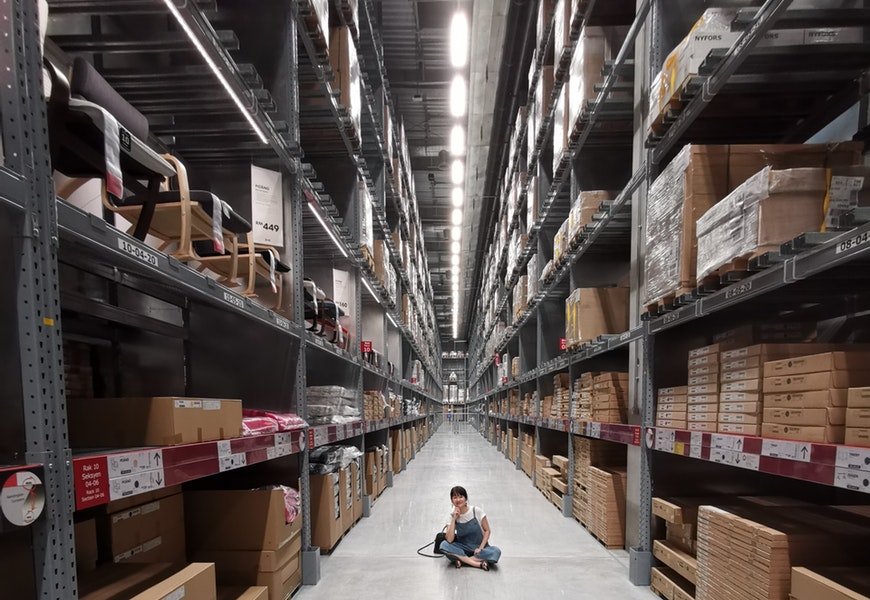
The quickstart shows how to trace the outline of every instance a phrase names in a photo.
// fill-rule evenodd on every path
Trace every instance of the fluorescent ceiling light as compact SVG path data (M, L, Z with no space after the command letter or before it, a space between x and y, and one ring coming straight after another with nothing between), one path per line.
M222 72L209 55L193 31L182 16L172 0L164 0L164 2L179 24L186 33L190 40L200 53L203 58L225 89L233 101L248 121L262 142L267 145L268 140L265 134L253 118L250 112L232 88Z
M463 76L457 74L454 78L451 84L449 101L450 111L451 115L455 117L461 117L466 114L467 102L467 90L465 80Z
M465 131L461 125L454 125L450 134L450 151L453 156L465 156Z
M387 316L389 320L393 325L394 327L398 328L398 326L396 322L393 318L391 314L387 313Z
M459 278L459 274L458 270L457 270L452 273L452 280L454 284L458 284Z
M362 280L366 288L374 299L379 302L379 300L378 296L375 293L373 289L366 278L364 277L363 276Z
M458 267L460 260L458 255L452 255L451 258L451 265L455 267Z
M451 252L458 255L460 252L460 243L456 241L455 241L451 243Z
M454 207L458 208L462 206L464 193L462 187L455 187L452 191L452 203Z
M453 161L451 168L451 180L454 185L458 185L462 184L464 176L464 165L462 161L457 159Z
M461 239L461 227L453 227L451 230L451 239L455 241L457 241Z
M309 208L333 242L345 258L348 258L348 254L345 250L343 245L335 235L329 226L319 212L311 202L308 203Z
M451 24L450 33L450 46L451 64L455 67L463 67L467 64L469 45L469 25L467 16L460 11L454 14Z
M451 219L453 224L454 225L458 226L462 224L463 217L462 210L458 208L453 210Z

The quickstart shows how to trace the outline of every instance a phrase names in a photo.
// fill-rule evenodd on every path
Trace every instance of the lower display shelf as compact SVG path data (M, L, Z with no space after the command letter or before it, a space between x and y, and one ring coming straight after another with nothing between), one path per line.
M628 445L641 446L641 427L636 425L575 420L564 418L547 418L524 416L509 415L490 413L490 417L513 422L541 427L552 430L563 432L568 432L578 435Z
M647 428L645 438L648 447L655 450L755 471L866 493L870 493L870 448L866 448L726 434L722 434L660 428Z
M427 418L428 415L412 415L410 416L406 416L391 418L376 420L364 421L363 425L365 433L377 431L409 423Z
M342 424L311 426L308 431L308 445L309 449L313 449L323 445L335 443L357 436L362 435L364 428L364 421L355 421Z
M211 475L303 451L306 441L304 428L293 431L176 446L145 448L129 451L92 454L73 458L73 474L75 493L75 509L79 510L105 504L111 501L182 483Z

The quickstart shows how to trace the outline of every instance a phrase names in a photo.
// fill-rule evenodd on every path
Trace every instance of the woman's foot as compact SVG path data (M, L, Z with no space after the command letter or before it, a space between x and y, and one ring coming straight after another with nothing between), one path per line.
M485 561L481 561L480 565L479 565L481 569L482 569L485 571L489 571L489 566L488 562L484 560Z
M459 569L462 565L462 562L459 560L455 560L454 563L455 568Z

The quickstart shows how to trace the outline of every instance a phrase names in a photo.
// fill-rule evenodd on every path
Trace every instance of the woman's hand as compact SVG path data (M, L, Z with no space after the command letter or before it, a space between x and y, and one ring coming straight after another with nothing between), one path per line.
M475 555L479 554L482 550L484 548L479 547L474 550L474 555Z
M461 514L460 510L457 506L454 511L453 513L453 517L452 517L454 521L458 519Z

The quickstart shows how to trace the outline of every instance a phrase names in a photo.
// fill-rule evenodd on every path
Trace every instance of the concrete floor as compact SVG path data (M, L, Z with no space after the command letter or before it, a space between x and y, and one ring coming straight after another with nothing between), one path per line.
M320 557L321 579L316 586L302 586L295 597L304 600L327 599L386 599L573 598L594 596L597 600L650 600L656 597L646 587L634 587L628 580L628 553L606 550L573 519L565 517L532 486L530 479L508 461L470 425L465 432L454 433L446 422L393 482L373 504L370 518L362 518L329 555ZM456 570L446 559L417 556L416 549L432 540L446 523L451 509L448 490L454 485L463 485L469 493L469 503L480 506L487 514L493 532L490 541L504 552L498 565L489 572L467 567Z

